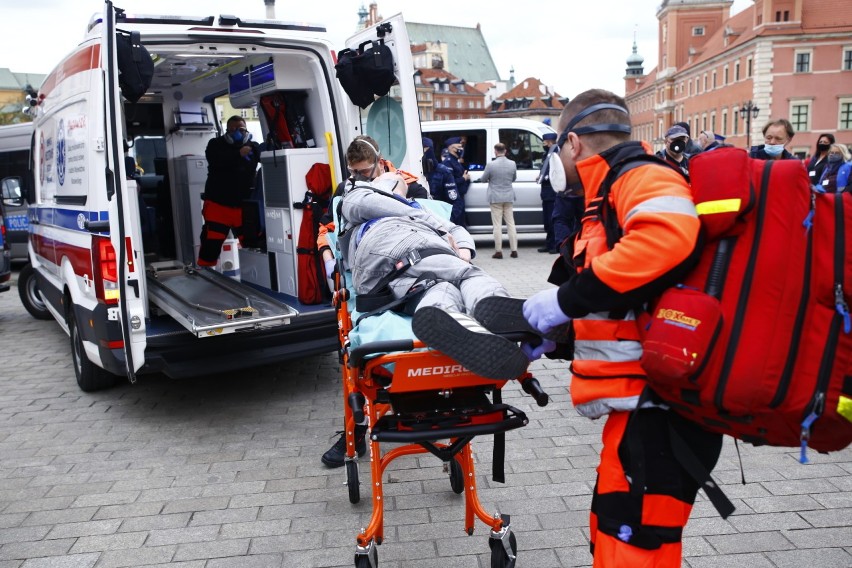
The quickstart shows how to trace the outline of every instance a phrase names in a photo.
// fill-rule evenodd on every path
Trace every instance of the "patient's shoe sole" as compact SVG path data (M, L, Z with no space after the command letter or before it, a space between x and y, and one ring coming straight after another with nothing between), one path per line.
M481 299L477 304L474 311L474 318L492 333L528 333L544 337L558 343L570 343L570 323L558 326L543 335L528 323L523 314L523 305L526 299L497 296L491 296Z
M415 335L428 346L445 354L458 362L474 374L487 378L502 380L509 380L519 377L526 371L529 361L517 344L505 338L490 332L469 315L446 312L436 307L429 306L416 310L412 320L412 328Z

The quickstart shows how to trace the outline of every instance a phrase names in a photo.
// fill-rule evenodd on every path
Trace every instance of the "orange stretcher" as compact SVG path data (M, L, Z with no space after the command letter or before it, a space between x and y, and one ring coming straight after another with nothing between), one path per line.
M337 309L343 382L346 447L345 469L349 498L352 504L360 502L359 462L355 444L355 426L367 418L372 512L369 524L357 536L355 568L376 568L378 564L377 546L384 540L383 473L392 461L402 456L430 453L443 461L453 492L465 495L465 531L472 536L476 517L490 527L491 568L514 568L517 548L516 539L511 529L509 515L491 514L484 509L477 495L473 457L470 442L478 435L495 435L495 466L499 462L499 472L495 468L495 478L502 482L502 437L504 432L527 425L528 420L523 412L502 402L501 391L507 381L488 379L471 373L454 360L414 339L375 341L353 347L349 343L353 324L348 305L352 300L348 289L340 286L338 276L333 300ZM546 406L548 399L538 382L528 371L518 379L524 391L535 398L539 406ZM385 442L399 444L384 453L381 445Z

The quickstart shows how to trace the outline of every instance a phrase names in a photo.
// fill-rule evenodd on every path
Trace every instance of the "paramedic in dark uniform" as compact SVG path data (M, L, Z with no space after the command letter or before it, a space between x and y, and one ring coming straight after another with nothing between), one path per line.
M203 196L203 206L202 213L204 218L198 262L198 266L216 266L223 243L231 230L241 242L243 237L242 220L242 203L251 193L260 157L259 145L252 141L244 120L238 116L233 116L227 121L225 134L211 140L208 144L205 153L208 164L208 175Z
M470 182L470 177L468 172L460 161L463 156L463 145L460 137L452 137L445 140L444 145L447 150L447 156L442 163L452 171L456 186L454 190L447 190L447 202L451 203L452 209L450 221L459 226L466 227L465 216L465 203L464 196L466 195Z

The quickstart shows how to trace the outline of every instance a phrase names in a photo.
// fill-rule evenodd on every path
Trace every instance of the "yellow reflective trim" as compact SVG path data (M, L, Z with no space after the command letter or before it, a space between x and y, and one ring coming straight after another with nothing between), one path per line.
M730 199L727 199L703 202L695 205L698 215L736 212L740 210L742 200L739 198L734 198Z
M837 410L838 414L844 417L852 423L852 398L841 395L839 399L838 406Z

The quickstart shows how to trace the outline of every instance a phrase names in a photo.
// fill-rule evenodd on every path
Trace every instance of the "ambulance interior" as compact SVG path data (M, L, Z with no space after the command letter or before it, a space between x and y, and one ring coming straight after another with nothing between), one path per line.
M328 87L329 77L314 52L283 48L261 55L256 46L208 46L200 44L181 47L179 52L147 46L155 62L154 78L145 96L136 103L125 102L123 110L127 174L134 179L138 189L140 239L143 245L150 315L167 313L201 338L212 329L230 331L286 323L293 314L322 308L297 303L297 240L303 212L292 205L302 201L308 188L304 177L313 164L330 162L325 132L336 136ZM243 205L244 247L237 247L237 239L226 240L216 271L190 269L196 262L202 227L202 196L207 175L206 147L209 140L219 135L232 113L260 121L261 132L254 131L254 142L263 143L257 187ZM273 145L268 122L258 103L264 94L281 93L286 103L286 116L273 118L287 122L292 140ZM235 111L222 110L222 101L228 101ZM258 309L239 312L244 303ZM274 314L267 322L265 311ZM222 317L230 321L222 328Z

